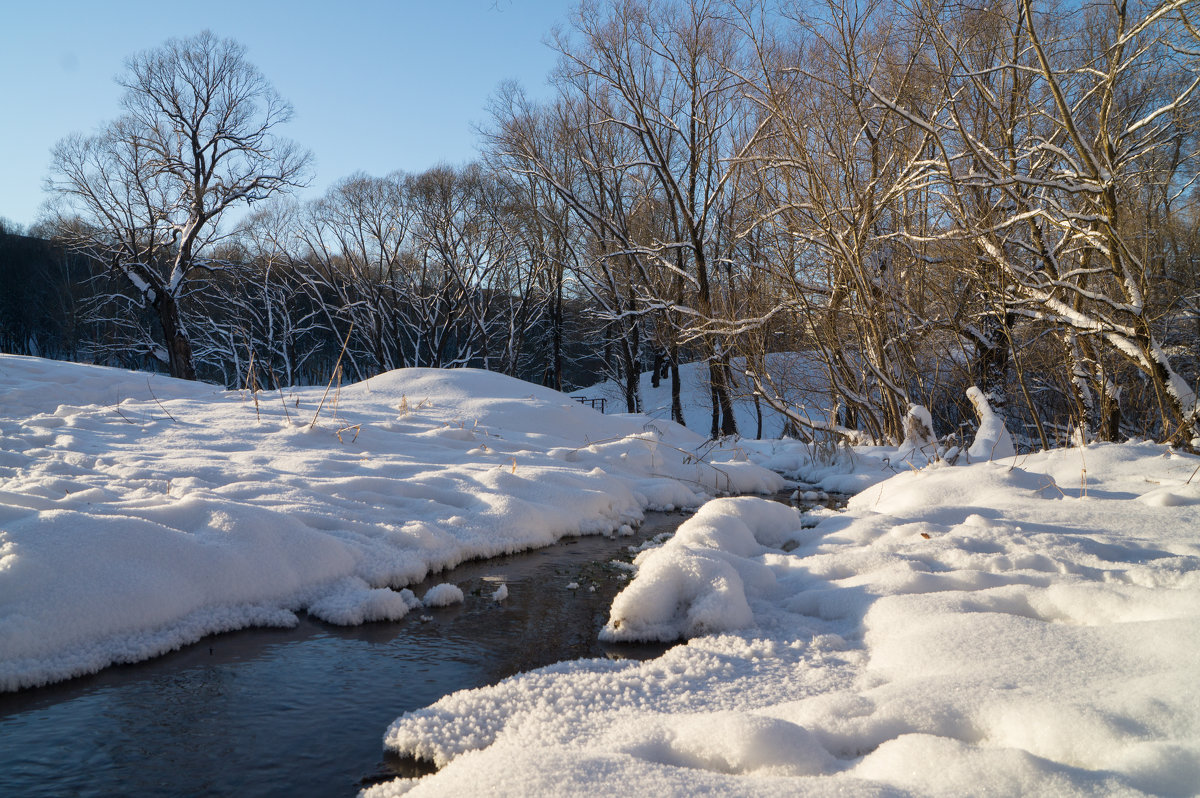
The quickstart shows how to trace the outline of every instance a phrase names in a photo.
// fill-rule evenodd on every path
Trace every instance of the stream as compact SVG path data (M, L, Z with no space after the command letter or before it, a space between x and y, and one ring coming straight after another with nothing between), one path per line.
M425 707L451 692L495 683L511 675L564 660L589 657L648 658L660 655L669 645L605 645L596 639L614 597L627 583L631 572L612 564L612 559L631 560L630 547L673 530L689 516L681 513L650 513L633 537L569 537L550 547L461 565L411 588L419 596L436 583L451 582L463 589L465 602L445 608L415 610L402 620L339 628L302 615L298 627L288 629L253 628L209 637L167 655L42 688L0 694L0 796L217 795L351 795L364 786L400 776L420 775L427 766L384 753L381 739L390 722L405 712ZM509 598L499 604L490 597L501 583L508 584Z

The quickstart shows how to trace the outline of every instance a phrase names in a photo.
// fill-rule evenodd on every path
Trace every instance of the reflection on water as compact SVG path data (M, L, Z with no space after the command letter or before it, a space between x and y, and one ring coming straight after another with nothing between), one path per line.
M304 617L295 629L251 629L211 637L173 654L45 688L0 695L0 795L264 795L288 792L301 795L347 795L366 783L399 775L415 775L413 763L383 755L381 740L387 725L403 712L424 707L453 691L494 683L510 675L566 659L597 656L657 656L666 646L603 646L595 638L626 572L608 563L630 545L675 527L684 516L656 514L631 539L579 538L533 552L464 565L413 589L418 595L437 582L452 581L466 593L465 604L412 614L398 622L336 628ZM509 598L500 605L489 598L502 581L509 586Z

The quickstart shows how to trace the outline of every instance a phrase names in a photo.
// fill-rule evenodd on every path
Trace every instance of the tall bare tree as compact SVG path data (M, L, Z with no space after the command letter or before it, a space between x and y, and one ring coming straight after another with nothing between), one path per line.
M54 147L49 187L59 199L58 213L81 218L73 245L124 277L139 301L153 310L162 339L156 353L175 377L194 379L193 354L180 306L197 274L220 267L205 252L225 235L217 223L229 208L262 200L306 182L310 156L278 135L275 128L289 120L293 109L247 59L244 46L206 31L194 37L168 40L163 46L131 56L118 83L124 88L123 115L92 136L69 136Z

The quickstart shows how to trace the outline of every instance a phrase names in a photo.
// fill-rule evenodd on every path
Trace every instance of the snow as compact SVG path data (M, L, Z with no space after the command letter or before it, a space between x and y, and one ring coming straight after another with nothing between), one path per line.
M1012 439L1000 417L995 414L983 392L978 387L972 386L965 391L979 418L979 426L973 442L967 453L971 461L994 460L1013 456L1016 452Z
M396 719L384 740L395 751L434 761L441 770L420 780L401 779L365 791L367 796L468 794L523 795L600 794L618 782L634 794L745 795L1194 795L1200 782L1200 656L1200 495L1194 475L1200 460L1148 442L1048 451L1006 461L908 468L860 492L843 513L819 512L815 526L786 507L753 498L719 499L705 505L672 539L637 556L635 577L614 602L605 635L627 639L690 638L647 662L596 660L563 663L458 694ZM859 455L855 466L874 470L888 453Z
M331 392L313 425L324 387L257 394L227 392L207 385L106 368L0 354L0 690L43 684L158 655L216 632L256 625L294 625L301 610L338 625L403 618L417 603L398 589L463 561L547 545L566 535L609 534L640 522L646 508L695 507L719 492L775 492L785 480L727 448L709 450L702 437L670 422L601 415L561 394L496 374L472 370L400 370Z
M327 622L340 625L355 625L370 621L388 620L392 621L402 619L413 607L400 592L384 588L373 588L359 577L346 577L310 604L307 609L310 614Z
M429 589L423 598L422 603L427 607L444 607L464 602L464 595L462 590L455 585L448 583L441 583Z
M830 402L823 370L810 358L792 353L772 353L766 358L773 388L798 414L816 422L828 421ZM758 413L762 414L762 435L768 439L781 437L788 425L787 418L763 402L755 408L752 383L741 371L744 366L743 358L733 358L733 383L731 399L739 434L753 439L758 429ZM711 427L711 396L708 367L703 363L687 363L680 366L680 401L684 419L688 428L707 435ZM644 414L656 419L671 419L671 381L669 376L661 379L658 387L653 387L650 371L640 374L639 390ZM612 379L571 392L575 395L605 399L610 413L621 412L626 406L622 387Z
M437 774L371 786L366 796L608 794L769 795L1195 795L1200 771L1200 459L1153 443L1095 444L1028 454L1003 454L1006 434L980 393L978 450L952 463L889 447L808 446L789 440L738 441L718 448L667 420L598 413L552 391L481 371L402 370L334 391L312 425L323 388L251 395L119 370L0 355L0 689L20 689L154 656L212 633L254 625L290 626L301 611L335 624L431 617L423 609L465 599L449 581L417 598L406 586L464 560L549 544L565 535L628 535L647 508L700 508L674 534L641 546L602 633L611 641L682 641L656 659L567 661L443 699L395 719L383 741L395 752L434 761ZM769 468L795 479L798 498L820 500L823 491L854 493L846 510L804 512L751 496L707 500L721 493L778 492L786 483ZM487 600L503 601L508 589L501 581ZM548 590L582 589L564 580Z
M929 456L936 450L936 439L932 417L928 409L919 405L911 405L906 415L904 426L905 436L896 454L896 459L900 460L909 457L922 458L927 461L934 458Z
M742 498L713 500L680 526L673 537L660 547L641 552L634 561L639 573L632 583L614 599L610 620L599 635L606 641L669 641L684 637L733 630L749 625L754 620L746 597L767 595L776 584L772 571L754 561L769 546L782 546L781 531L799 530L799 517L796 510L778 503Z

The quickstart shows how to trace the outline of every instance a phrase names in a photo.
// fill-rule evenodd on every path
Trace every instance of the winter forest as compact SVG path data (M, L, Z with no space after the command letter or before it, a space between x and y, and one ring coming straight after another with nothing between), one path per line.
M642 371L673 387L672 418L681 421L680 366L703 363L711 393L711 418L687 420L713 436L767 434L737 427L730 403L746 396L784 416L786 433L805 441L900 442L910 405L928 406L938 436L975 424L965 390L979 385L1022 447L1043 448L1075 439L1122 440L1132 435L1187 445L1200 429L1200 276L1196 181L1200 140L1200 31L1191 2L1001 3L985 5L899 0L786 4L585 0L565 27L548 34L560 56L550 100L534 102L515 83L499 86L486 113L477 161L413 174L348 175L317 200L293 198L313 172L304 144L286 138L292 109L236 42L207 32L132 55L122 76L123 104L96 134L65 136L53 150L47 211L29 231L0 231L0 346L4 351L151 370L243 388L351 383L403 366L478 367L564 390L613 379L629 412L641 410Z

